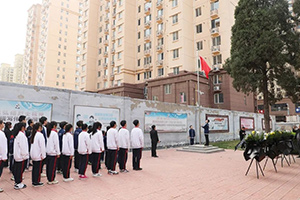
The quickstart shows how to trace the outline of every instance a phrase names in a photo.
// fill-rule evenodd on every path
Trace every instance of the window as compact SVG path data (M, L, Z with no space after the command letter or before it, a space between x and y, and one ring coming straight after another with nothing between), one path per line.
M173 41L177 41L179 38L179 32L177 31L175 32L173 32L172 36L173 34Z
M179 56L179 49L175 49L174 51L173 49L173 59L180 57Z
M161 53L159 54L158 55L158 60L160 61L164 59L164 55L165 54Z
M203 41L200 41L196 43L197 47L197 49L198 51L203 49Z
M218 56L213 56L213 64L216 65L218 64L222 64L222 55L216 55Z
M163 38L159 38L161 39L158 39L158 45L162 45L161 46L165 43L164 42Z
M223 79L222 75L214 75L213 78L213 83L214 85L219 84L221 84Z
M149 43L145 43L144 46L144 50L150 50L151 48L151 42L147 42Z
M121 73L121 66L118 66L117 69L117 73Z
M164 88L165 94L171 94L171 85L169 84L167 85L165 85Z
M217 10L219 7L219 1L215 1L214 3L211 3L211 10Z
M118 32L121 32L122 30L122 24L118 26Z
M199 7L195 9L196 18L197 17L201 15L201 7Z
M147 57L145 57L144 60L144 65L149 64L151 64L152 60L151 56Z
M120 20L123 16L123 12L119 12L121 13L118 13L118 17Z
M178 14L172 16L172 20L173 24L179 23L178 22Z
M154 101L158 101L158 97L157 96L153 96L152 99Z
M123 4L123 0L119 0L119 6L122 6Z
M152 72L150 71L146 72L144 72L144 79L150 79L152 75Z
M106 80L104 83L104 88L107 88L108 86L108 82Z
M98 77L101 77L101 71L98 71Z
M122 38L118 39L118 46L121 46L122 44Z
M157 26L157 31L163 31L163 23L159 24Z
M142 12L141 11L141 6L138 6L138 13Z
M175 67L174 69L173 67L173 74L177 75L178 73L179 75L179 67Z
M137 74L137 80L140 80L140 74Z
M140 61L142 60L138 59L137 62L137 64L139 67L141 62Z
M223 93L217 93L219 94L214 94L214 103L216 104L220 104L224 103Z
M212 42L213 46L217 46L221 45L221 36L217 36L219 37L212 38Z
M121 80L118 80L117 82L117 86L121 86Z
M122 52L118 52L118 54L117 58L120 59L122 58Z
M202 31L202 24L198 24L196 27L196 33L201 33Z
M100 89L100 83L97 83L97 89Z
M163 76L164 74L164 68L160 68L159 70L158 68L158 76Z
M137 50L139 54L140 50L140 47L142 46L138 45L138 50Z
M287 111L288 109L288 104L284 103L280 103L282 104L275 104L271 105L271 111Z
M157 11L157 15L158 17L162 17L163 15L163 9L161 9Z
M141 23L141 19L138 19L138 25L139 27Z
M187 99L186 98L186 94L183 92L181 92L180 95L180 103L186 103Z
M138 34L138 39L140 39L141 35L139 31Z
M172 0L172 6L173 8L177 6L178 6L178 0Z
M86 68L86 66L84 64L82 67L82 71L85 72Z
M81 79L81 83L85 83L85 77L82 77Z
M86 58L86 54L83 54L82 59L83 60L87 59Z
M211 26L212 30L214 28L220 27L220 18L216 18L218 19L211 20Z

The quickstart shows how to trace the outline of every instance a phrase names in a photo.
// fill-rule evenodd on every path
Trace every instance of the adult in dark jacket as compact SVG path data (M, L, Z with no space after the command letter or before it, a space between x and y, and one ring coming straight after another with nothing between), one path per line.
M204 129L205 140L206 140L205 146L209 146L209 122L211 121L207 120L205 121L205 125L201 127Z
M195 130L194 130L192 125L190 125L189 134L190 141L190 145L194 145L194 140L196 135L195 134Z
M156 151L157 147L157 143L161 142L159 140L158 133L156 129L156 126L154 125L152 125L152 130L150 131L151 145L151 153L152 157L158 157Z

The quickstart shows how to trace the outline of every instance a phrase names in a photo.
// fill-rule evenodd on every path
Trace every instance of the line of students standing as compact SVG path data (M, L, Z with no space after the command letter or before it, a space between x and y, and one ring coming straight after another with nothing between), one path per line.
M41 181L41 177L47 176L48 184L50 185L59 183L56 179L56 170L62 173L64 183L75 180L69 176L73 157L75 154L74 163L75 170L79 175L79 179L84 179L89 178L85 175L87 167L89 161L93 165L91 166L93 177L100 177L101 159L103 153L105 152L105 164L108 170L108 174L113 175L119 174L115 168L118 161L121 174L129 171L125 168L128 156L128 152L131 146L133 153L133 170L143 170L140 166L140 160L142 156L142 150L144 143L143 131L139 127L139 120L133 120L134 127L129 135L127 128L127 124L125 120L119 122L122 127L118 132L116 121L111 121L106 136L101 132L102 124L99 122L95 122L92 127L89 127L81 121L76 122L77 127L73 134L73 126L64 121L59 124L61 129L57 133L57 122L53 121L48 123L46 117L41 117L39 121L34 124L30 121L30 137L27 136L25 131L26 127L26 123L25 116L20 116L19 121L14 127L10 136L5 134L2 130L4 127L4 122L0 120L0 178L2 173L5 162L8 158L7 155L11 156L10 167L13 174L12 178L15 182L14 188L18 190L28 187L22 182L23 178L23 173L29 161L29 155L32 161L32 185L36 187L45 185ZM43 172L44 165L46 165L46 176ZM14 146L12 151L7 147ZM11 138L13 138L13 146L11 143ZM0 192L4 191L0 187Z

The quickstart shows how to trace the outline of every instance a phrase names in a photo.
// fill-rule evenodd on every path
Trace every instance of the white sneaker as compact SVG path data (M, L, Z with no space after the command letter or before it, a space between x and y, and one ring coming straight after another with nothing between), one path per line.
M79 171L79 169L75 169L75 172L78 173Z
M58 182L59 181L55 180L51 182L47 182L48 185L58 184Z
M101 177L103 175L99 173L95 173L97 174L93 174L93 177Z
M110 172L114 175L120 174L116 171L112 171Z
M42 177L46 177L46 174L42 173L41 176Z
M68 179L63 179L64 182L71 182L75 180L72 178L66 178Z
M14 186L14 189L18 190L23 189L27 187L25 184L21 183L17 184Z
M4 191L1 187L0 189L0 193L4 192Z

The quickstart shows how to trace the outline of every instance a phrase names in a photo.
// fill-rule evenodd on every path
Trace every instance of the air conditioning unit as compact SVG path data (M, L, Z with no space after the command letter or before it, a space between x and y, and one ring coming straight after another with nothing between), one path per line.
M214 91L220 91L220 86L214 86Z

